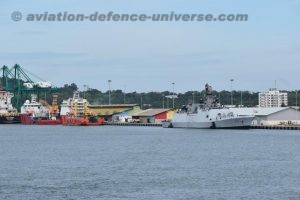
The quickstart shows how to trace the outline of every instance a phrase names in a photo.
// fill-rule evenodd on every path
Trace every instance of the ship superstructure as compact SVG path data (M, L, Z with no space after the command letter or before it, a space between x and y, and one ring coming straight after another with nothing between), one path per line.
M20 117L15 108L13 107L11 99L14 97L13 93L8 92L6 91L2 91L1 89L0 94L0 124L11 124L20 123Z

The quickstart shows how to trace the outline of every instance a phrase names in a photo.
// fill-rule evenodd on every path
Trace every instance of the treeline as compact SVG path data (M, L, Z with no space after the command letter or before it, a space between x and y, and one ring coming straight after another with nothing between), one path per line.
M142 105L143 108L172 108L172 98L168 98L166 97L172 95L172 92L168 91L160 92L144 92L140 93L136 92L127 92L125 93L121 90L111 90L111 104L137 104ZM39 92L38 97L50 103L52 102L52 94L58 94L58 100L60 104L63 99L67 99L73 96L74 91L78 90L78 86L74 83L70 84L66 84L62 87L46 91ZM233 91L233 105L243 105L249 107L258 105L258 92L240 91ZM204 91L188 91L184 93L176 93L177 97L174 101L174 106L179 109L181 106L194 101L195 103L199 102L204 95ZM96 89L91 89L80 92L81 96L85 98L92 104L108 104L109 100L109 92L107 91L103 92ZM220 99L222 105L231 105L231 92L223 90L224 91L213 91L213 95ZM296 91L284 91L288 92L289 106L296 106ZM30 99L30 92L24 92L21 98L22 105L26 99Z
M166 97L172 95L172 92L168 91L160 92L144 92L140 93L136 92L131 92L125 93L121 90L111 90L111 103L114 104L142 104L143 108L172 108L172 98L168 98ZM258 92L240 91L233 91L232 93L234 105L243 105L249 107L258 105ZM109 100L109 92L107 91L103 92L96 89L89 89L85 91L81 91L81 96L86 98L91 104L108 104ZM178 108L194 100L195 103L199 102L204 95L204 90L202 91L188 91L184 93L176 93L177 97L174 101L175 107ZM59 98L60 100L65 99L72 97L74 91L79 90L76 84L73 83L69 85L67 84L63 87L58 89ZM231 92L223 90L224 91L213 91L213 95L220 99L221 104L226 105L231 105ZM296 92L294 91L290 92L286 91L289 95L289 106L293 106L296 105Z
M111 104L138 104L143 106L143 108L172 108L173 104L171 96L172 92L168 91L160 92L144 92L140 93L136 92L128 92L124 93L122 90L111 90ZM85 98L92 104L109 104L109 92L107 91L103 92L96 89L90 89L80 92L81 96ZM184 93L176 93L178 98L174 98L174 106L178 108L194 100L195 103L199 102L204 95L204 91L189 91ZM71 83L73 84L66 84L62 87L51 93L59 94L59 101L60 103L63 99L67 99L73 96L74 91L78 90L77 84ZM242 101L243 105L248 106L253 106L257 105L258 99L258 93L253 93L246 91L242 91ZM231 101L231 93L228 91L223 91L219 92L215 91L212 93L218 98L220 98L221 103L225 105L229 105ZM240 105L241 101L241 92L237 91L233 91L233 101L235 105ZM46 94L47 101L51 103L51 94ZM40 98L43 98L43 95L40 95Z

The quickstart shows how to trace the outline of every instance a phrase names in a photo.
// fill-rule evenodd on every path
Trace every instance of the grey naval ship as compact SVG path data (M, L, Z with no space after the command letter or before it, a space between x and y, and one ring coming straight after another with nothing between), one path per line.
M207 84L205 86L205 93L204 98L200 100L200 103L192 103L186 106L184 106L175 113L172 120L168 122L163 122L162 126L166 128L192 128L215 129L247 129L251 127L251 124L255 116L239 116L233 112L228 108L221 106L218 99L212 94L212 87Z

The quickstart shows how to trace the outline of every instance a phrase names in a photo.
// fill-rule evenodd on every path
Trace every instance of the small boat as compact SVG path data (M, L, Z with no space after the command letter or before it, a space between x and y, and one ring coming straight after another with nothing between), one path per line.
M68 100L63 100L61 107L60 115L62 122L63 125L78 126L97 126L104 125L104 122L105 123L103 118L100 118L90 112L88 108L89 102L85 99L80 97L79 91L75 91L73 95L73 98L69 98Z
M16 109L13 106L11 100L14 96L13 93L1 90L0 93L0 124L15 124L20 123L20 116Z

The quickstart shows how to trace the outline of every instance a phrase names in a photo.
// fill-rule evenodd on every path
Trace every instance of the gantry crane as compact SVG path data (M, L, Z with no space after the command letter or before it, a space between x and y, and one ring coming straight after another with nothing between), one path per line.
M2 72L2 88L6 91L8 91L14 93L14 97L13 102L15 107L19 110L21 105L21 98L25 95L29 93L36 93L39 98L39 93L42 92L49 92L57 90L54 86L53 88L51 82L44 81L40 78L27 71L27 74L25 71L20 65L16 64L10 69L6 66L2 66L4 67L0 68ZM28 74L29 74L36 77L36 78L40 80L41 81L35 82L33 81Z

